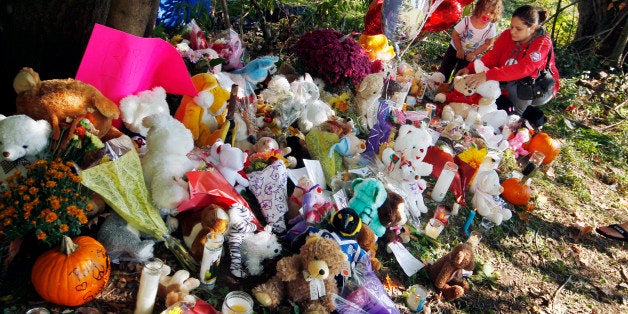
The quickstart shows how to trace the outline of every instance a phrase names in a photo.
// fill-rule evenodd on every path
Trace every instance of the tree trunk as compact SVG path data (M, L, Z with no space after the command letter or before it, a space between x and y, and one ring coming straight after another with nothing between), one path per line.
M111 0L111 8L107 20L106 25L113 28L138 36L143 37L151 35L154 27L159 4L159 0L138 0L134 1L124 0Z
M623 30L628 9L626 5L621 5L623 1L605 0L583 0L578 2L578 8L579 16L576 34L571 44L572 48L577 51L585 51L607 57L611 55Z
M626 58L626 47L628 43L628 19L626 19L624 24L623 29L618 39L609 59L613 66L617 67L621 67L624 62Z
M111 0L5 0L0 2L0 61L1 65L0 94L3 98L0 109L2 114L11 114L15 112L15 92L12 87L12 80L22 67L30 67L39 73L42 79L63 78L74 77L77 71L95 22L105 24L109 10Z

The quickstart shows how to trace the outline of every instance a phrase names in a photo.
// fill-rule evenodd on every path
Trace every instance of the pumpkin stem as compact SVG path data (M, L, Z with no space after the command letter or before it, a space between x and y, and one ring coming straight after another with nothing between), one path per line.
M75 244L70 237L64 235L61 243L61 247L59 251L60 252L65 254L69 256L70 255L80 246L76 244Z

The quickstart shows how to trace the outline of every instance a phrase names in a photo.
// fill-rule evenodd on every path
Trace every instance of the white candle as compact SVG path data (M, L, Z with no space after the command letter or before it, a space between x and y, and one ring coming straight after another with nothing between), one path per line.
M434 239L436 239L442 231L444 229L444 225L440 220L433 218L431 218L428 222L425 227L425 234L430 237Z
M232 291L227 294L223 303L222 310L222 314L248 314L253 313L253 301L252 297L245 292L241 291Z
M164 265L160 259L154 258L146 262L143 268L140 280L139 290L137 296L136 307L134 313L137 314L151 314L153 311L162 269Z
M203 255L200 268L199 279L203 287L208 290L214 289L218 271L218 267L221 257L224 240L224 236L220 233L211 232L206 235L206 241L204 247Z
M432 191L431 198L437 202L441 202L444 198L458 170L458 166L452 162L446 162Z

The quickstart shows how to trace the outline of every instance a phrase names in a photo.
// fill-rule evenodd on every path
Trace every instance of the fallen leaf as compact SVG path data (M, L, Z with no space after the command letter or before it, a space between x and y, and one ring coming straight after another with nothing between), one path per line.
M530 215L526 212L517 212L519 219L525 222L526 224L529 223L530 219Z

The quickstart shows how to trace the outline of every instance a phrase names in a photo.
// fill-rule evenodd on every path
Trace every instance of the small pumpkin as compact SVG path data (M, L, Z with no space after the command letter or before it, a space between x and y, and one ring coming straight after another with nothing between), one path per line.
M518 206L524 206L530 201L531 197L531 189L529 185L522 183L520 178L513 177L507 179L502 182L503 191L501 195L502 195L503 199L512 204Z
M79 236L73 240L64 235L61 245L45 252L37 258L31 272L31 281L38 294L47 301L64 306L78 306L91 301L104 288L108 281L111 273L110 260L103 245L95 239L87 236Z
M537 151L539 151L545 155L545 157L542 162L543 165L546 165L550 163L556 158L559 153L561 149L561 145L559 141L550 137L547 133L543 132L535 134L530 141L528 145L528 150L531 154Z

